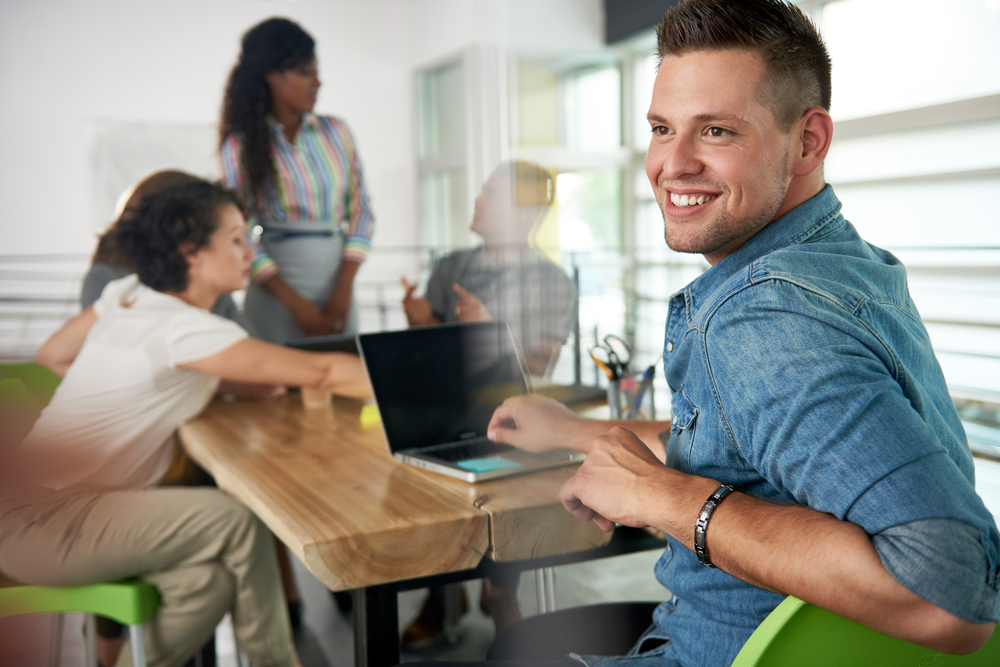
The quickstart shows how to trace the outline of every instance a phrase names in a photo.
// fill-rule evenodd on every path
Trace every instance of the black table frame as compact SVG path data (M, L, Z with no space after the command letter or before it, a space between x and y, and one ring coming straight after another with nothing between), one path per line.
M383 584L353 590L353 611L355 667L391 667L400 663L400 641L398 629L398 592L436 586L485 577L499 569L523 571L539 569L572 563L599 559L641 551L664 548L665 540L644 530L619 526L608 544L601 547L548 557L504 563L498 563L485 559L475 568L450 573Z

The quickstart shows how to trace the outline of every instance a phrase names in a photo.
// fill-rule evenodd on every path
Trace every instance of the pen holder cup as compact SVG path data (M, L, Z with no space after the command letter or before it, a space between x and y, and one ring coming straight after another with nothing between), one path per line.
M625 378L609 383L608 400L612 419L627 419L652 420L656 418L651 378L647 381L640 381L635 378Z

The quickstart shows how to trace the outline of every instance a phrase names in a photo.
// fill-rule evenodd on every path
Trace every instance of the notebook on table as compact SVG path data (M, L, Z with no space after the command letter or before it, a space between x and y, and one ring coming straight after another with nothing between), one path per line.
M517 346L504 321L444 325L358 335L358 344L381 417L382 427L392 456L401 462L468 481L475 482L563 466L583 460L583 454L566 450L537 454L524 452L509 445L488 441L486 429L494 411L506 398L530 391Z

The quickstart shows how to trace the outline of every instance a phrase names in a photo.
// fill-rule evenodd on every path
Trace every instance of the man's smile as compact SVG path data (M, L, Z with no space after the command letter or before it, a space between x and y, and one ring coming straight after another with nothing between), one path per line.
M719 195L713 194L679 194L674 192L670 192L670 201L674 206L681 207L687 207L691 206L702 205L715 199Z

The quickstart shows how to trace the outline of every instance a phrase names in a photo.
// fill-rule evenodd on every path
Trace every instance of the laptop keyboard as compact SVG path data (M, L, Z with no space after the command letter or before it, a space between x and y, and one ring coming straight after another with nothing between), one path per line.
M492 442L486 439L477 440L425 452L425 453L440 459L452 462L494 456L517 449L509 444Z

